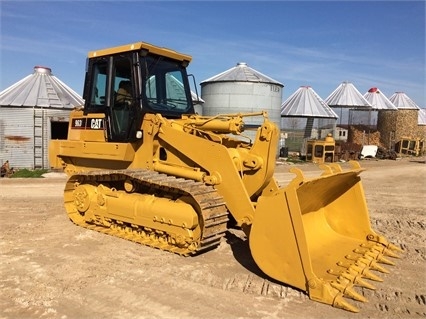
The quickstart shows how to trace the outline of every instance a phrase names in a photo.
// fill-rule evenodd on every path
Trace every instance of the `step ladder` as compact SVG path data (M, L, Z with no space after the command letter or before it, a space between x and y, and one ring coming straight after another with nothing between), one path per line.
M305 130L304 133L304 138L311 138L313 128L314 124L314 118L310 117L307 119Z
M44 126L45 110L42 108L33 108L33 139L34 143L33 148L34 153L33 158L34 162L33 163L33 168L36 169L45 168L44 161L45 148L44 135Z

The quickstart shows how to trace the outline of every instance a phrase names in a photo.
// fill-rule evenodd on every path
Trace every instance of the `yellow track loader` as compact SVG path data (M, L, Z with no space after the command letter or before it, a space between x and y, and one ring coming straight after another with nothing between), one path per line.
M185 256L189 256L214 248L221 242L231 222L246 233L253 258L262 271L268 276L283 283L305 291L311 299L354 312L359 310L345 298L361 301L367 300L352 287L358 286L374 288L367 279L381 281L371 270L388 272L380 263L394 264L387 256L397 257L398 248L371 229L366 201L359 175L362 170L357 162L353 162L351 168L344 170L337 164L324 165L322 176L307 179L299 169L292 169L295 177L286 187L280 187L274 177L279 130L264 112L241 114L223 114L207 117L195 114L186 68L191 60L190 56L142 42L89 52L83 97L86 105L71 111L67 140L51 140L49 152L51 168L62 168L68 176L64 192L65 208L70 219L77 225ZM244 119L252 116L261 117L255 137L248 138L244 134Z

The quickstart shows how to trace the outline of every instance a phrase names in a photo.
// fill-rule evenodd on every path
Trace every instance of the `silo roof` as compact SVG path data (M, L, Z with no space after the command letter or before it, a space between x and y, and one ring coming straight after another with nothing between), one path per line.
M212 82L245 82L268 83L278 85L282 87L285 86L277 81L257 71L250 67L244 62L239 62L236 66L225 71L201 82L201 84Z
M311 87L307 86L302 86L292 94L281 106L281 117L304 117L327 118L333 118L337 119L338 115L331 109Z
M364 96L369 102L372 106L373 109L378 110L397 110L397 108L378 88L374 87L369 89L367 93L364 94Z
M411 99L403 92L396 92L388 99L399 109L415 109L417 110L421 108Z
M64 83L52 74L51 69L47 67L35 66L33 74L29 75L11 86L0 92L0 107L14 106L19 107L34 107L57 108L72 108L76 106L84 105L84 99Z
M418 118L418 125L426 125L426 109L419 109Z
M351 108L371 108L370 104L356 88L352 83L348 82L343 82L324 100L330 107Z

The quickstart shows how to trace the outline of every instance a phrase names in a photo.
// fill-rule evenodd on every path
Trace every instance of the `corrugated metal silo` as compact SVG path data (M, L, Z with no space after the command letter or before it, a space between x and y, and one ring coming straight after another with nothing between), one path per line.
M76 106L84 105L84 100L75 92L51 73L51 68L36 66L33 73L7 88L0 93L0 164L8 160L12 168L49 168L48 157L48 147L50 139L61 139L66 138L70 111Z
M203 115L208 116L213 116L219 114L258 112L264 110L268 112L269 119L274 122L280 128L280 109L282 101L282 90L284 85L277 81L249 67L246 63L240 62L234 67L226 71L201 82L201 96L204 101L203 110ZM244 119L247 126L261 124L260 118L249 117ZM253 138L255 134L254 132L244 132L243 134Z

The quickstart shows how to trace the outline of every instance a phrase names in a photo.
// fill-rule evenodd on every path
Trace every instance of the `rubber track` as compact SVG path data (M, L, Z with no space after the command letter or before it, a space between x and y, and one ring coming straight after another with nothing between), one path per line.
M199 216L199 224L202 228L201 232L202 236L195 244L196 249L176 246L168 242L164 241L153 240L148 237L142 237L136 232L129 230L129 227L120 226L121 223L114 223L112 227L108 227L84 222L84 221L77 225L103 233L111 235L182 255L194 255L215 247L219 245L227 230L228 212L223 199L214 188L203 183L175 177L149 170L117 170L111 171L97 170L73 175L67 182L66 192L73 191L75 183L81 184L94 182L99 184L106 183L123 181L129 179L140 184L145 189L149 188L149 194L166 194L173 198L184 196L189 196L196 201L201 209L202 217ZM145 225L138 225L143 228Z

